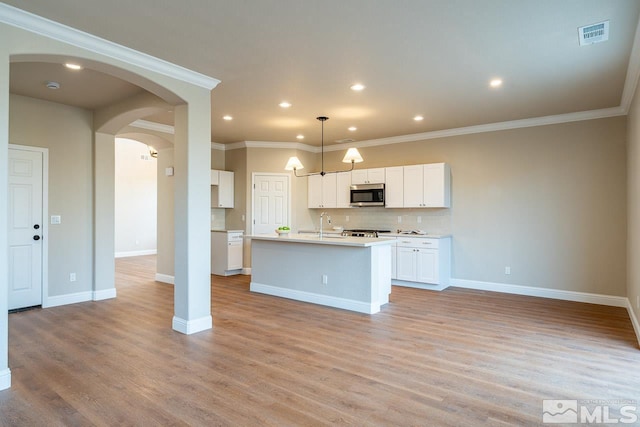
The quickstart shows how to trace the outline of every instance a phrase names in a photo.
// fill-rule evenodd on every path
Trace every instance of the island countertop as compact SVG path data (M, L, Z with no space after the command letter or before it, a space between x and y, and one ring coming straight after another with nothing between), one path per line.
M355 237L348 237L332 234L321 237L311 234L287 234L283 235L271 234L260 234L258 235L250 235L244 237L254 240L262 240L286 243L303 243L325 245L343 246L364 247L368 247L382 245L390 245L397 240L394 238L389 238L381 237L377 238Z

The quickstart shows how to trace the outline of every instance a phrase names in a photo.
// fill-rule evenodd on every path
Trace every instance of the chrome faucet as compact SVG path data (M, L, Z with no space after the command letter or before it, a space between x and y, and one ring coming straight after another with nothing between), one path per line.
M320 230L319 237L322 238L323 236L323 219L326 214L327 217L327 221L330 226L331 222L331 217L324 212L322 212L320 216Z

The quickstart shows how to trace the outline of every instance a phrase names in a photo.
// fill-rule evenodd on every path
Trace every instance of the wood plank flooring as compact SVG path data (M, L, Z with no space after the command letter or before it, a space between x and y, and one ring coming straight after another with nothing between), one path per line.
M154 282L155 256L117 259L117 299L14 313L9 316L9 356L13 387L0 393L0 426L172 425L287 426L347 425L422 426L542 426L542 399L640 400L640 352L626 309L452 288L439 293L394 286L390 303L378 315L368 316L249 292L249 276L212 277L213 330L187 336L172 331L173 286Z

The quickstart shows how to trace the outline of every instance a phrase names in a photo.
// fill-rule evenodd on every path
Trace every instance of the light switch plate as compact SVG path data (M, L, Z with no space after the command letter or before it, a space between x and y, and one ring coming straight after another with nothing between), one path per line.
M174 174L174 168L172 167L167 167L169 168L165 168L165 175L168 176L173 176Z
M59 215L52 215L51 217L50 224L54 225L61 224L61 216Z

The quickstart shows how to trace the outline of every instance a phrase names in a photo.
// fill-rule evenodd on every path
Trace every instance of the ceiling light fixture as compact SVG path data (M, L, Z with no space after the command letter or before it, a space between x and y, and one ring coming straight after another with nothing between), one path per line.
M353 126L349 127L348 130L352 132L357 130L357 127Z
M83 68L81 65L73 63L64 63L65 67L67 68L75 71L82 70Z
M228 121L234 120L233 119L233 117L229 115L225 115L224 117L223 115L223 120Z
M315 175L319 175L323 176L327 174L333 173L348 172L354 170L355 163L359 163L363 161L363 159L356 148L349 148L342 162L347 163L351 163L351 169L340 171L324 171L324 122L330 118L322 116L316 118L322 123L321 152L321 171L302 175L297 174L297 169L303 169L304 167L300 161L296 156L290 157L284 169L289 171L293 170L295 177L302 177Z
M350 89L356 91L361 91L366 88L365 87L364 85L360 83L356 83L351 86Z
M292 106L292 104L286 101L283 101L278 105L283 108L288 108Z
M152 158L157 158L158 156L158 151L152 146L148 145L149 153Z
M501 86L503 82L501 79L497 78L490 81L490 85L492 88L496 88Z
M420 115L416 115L413 119L415 121L420 121L424 120L424 117Z
M300 134L299 134L295 137L300 140L304 139L304 135Z

